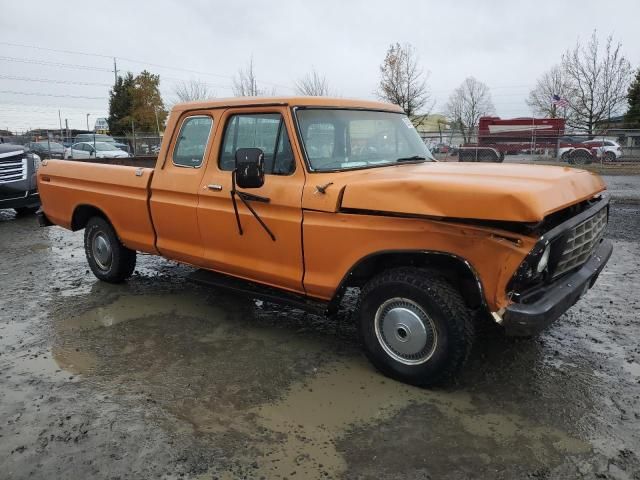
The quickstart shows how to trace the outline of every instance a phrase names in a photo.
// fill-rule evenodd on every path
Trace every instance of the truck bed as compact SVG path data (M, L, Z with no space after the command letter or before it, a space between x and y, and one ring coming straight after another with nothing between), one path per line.
M154 171L153 165L149 166L149 159L139 159L132 157L121 159L71 160L49 160L40 169L38 186L44 206L44 213L51 222L74 230L82 227L77 224L87 216L102 214L108 218L118 233L121 241L129 248L154 253L155 249L155 234L150 214L149 206L150 186Z

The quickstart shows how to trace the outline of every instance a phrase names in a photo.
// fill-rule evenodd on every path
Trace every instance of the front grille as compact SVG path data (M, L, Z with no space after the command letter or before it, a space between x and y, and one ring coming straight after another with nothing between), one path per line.
M0 159L0 184L24 180L27 178L27 160L24 152L20 151L15 154L4 156Z
M554 271L553 277L555 278L585 263L591 256L603 237L607 222L607 208L602 208L599 212L573 228L569 234L562 253Z

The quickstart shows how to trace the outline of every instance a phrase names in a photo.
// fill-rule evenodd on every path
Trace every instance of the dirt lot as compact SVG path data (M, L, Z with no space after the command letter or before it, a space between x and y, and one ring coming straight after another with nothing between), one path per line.
M251 478L439 479L586 478L640 479L640 204L632 198L640 189L640 177L610 178L615 200L608 234L615 244L614 256L594 288L552 328L534 340L509 340L494 332L481 335L468 366L458 383L445 389L422 390L391 381L372 370L357 345L347 310L334 321L197 287L184 279L191 269L157 258L140 255L137 272L127 284L114 286L98 282L88 270L82 246L82 233L36 228L33 217L15 218L12 211L0 210L0 479L170 478L220 479Z

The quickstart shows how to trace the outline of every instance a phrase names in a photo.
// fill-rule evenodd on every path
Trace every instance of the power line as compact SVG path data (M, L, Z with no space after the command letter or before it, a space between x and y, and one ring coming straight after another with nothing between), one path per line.
M0 79L10 80L27 81L33 82L52 83L67 85L84 86L92 86L111 87L111 84L92 82L83 82L75 81L59 80L42 78L24 77L15 76L9 75L4 75L0 74Z
M25 92L5 90L0 90L0 93L13 94L20 95L39 96L43 96L61 98L69 98L84 99L101 100L105 100L105 97L91 97L87 96L65 95L60 95L41 93L29 92Z
M76 64L70 64L54 62L50 62L46 61L28 58L20 57L16 57L0 56L0 60L3 61L15 62L33 64L58 67L71 68L84 70L101 71L110 72L113 70L103 68L84 65Z
M0 41L0 44L9 46L34 49L62 53L96 57L103 58L116 58L121 61L140 64L154 67L195 74L229 79L233 80L234 76L195 70L172 66L165 65L114 55L108 55L52 48L16 43ZM295 90L294 86L289 86L263 80L262 83L291 90ZM101 71L107 71L111 72L114 70L108 69L98 69ZM28 64L33 62L24 62ZM91 67L85 67L88 69Z

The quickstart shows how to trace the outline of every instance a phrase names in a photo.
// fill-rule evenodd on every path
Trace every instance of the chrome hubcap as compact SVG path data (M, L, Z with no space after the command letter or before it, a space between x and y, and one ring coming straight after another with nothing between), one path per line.
M110 268L112 261L112 250L109 242L105 234L101 232L99 232L94 235L92 243L92 253L97 265L103 270L107 270Z
M433 354L437 345L437 332L434 323L424 310L416 303L411 300L399 297L386 300L378 309L375 316L375 333L380 344L388 355L400 362L407 365L414 365L426 362Z

